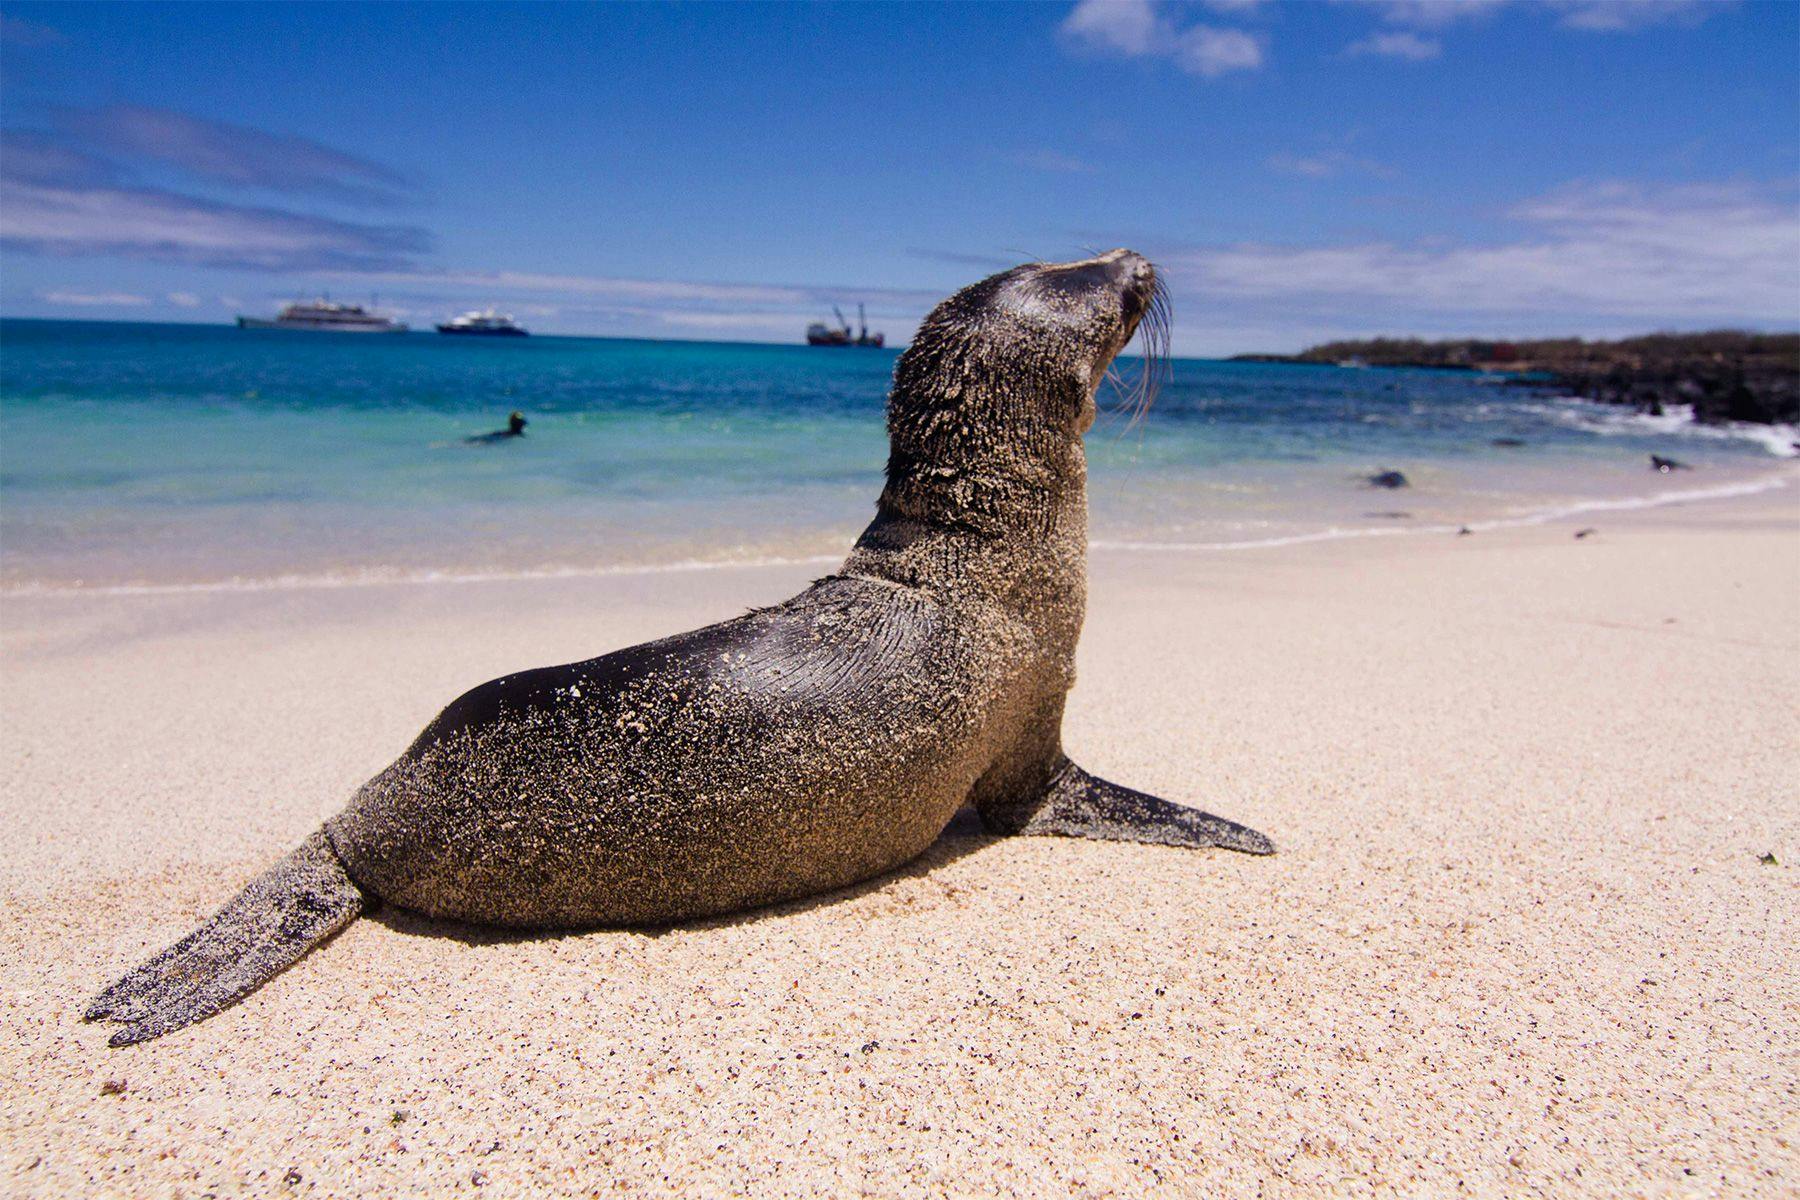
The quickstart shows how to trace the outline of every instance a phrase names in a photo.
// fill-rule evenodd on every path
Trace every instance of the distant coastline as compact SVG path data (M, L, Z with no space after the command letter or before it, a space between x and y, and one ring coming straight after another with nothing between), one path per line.
M1674 406L1691 406L1694 420L1709 424L1737 421L1765 424L1800 424L1800 333L1763 334L1738 331L1713 331L1687 334L1662 333L1615 341L1589 341L1573 338L1518 341L1462 339L1432 341L1394 338L1336 341L1313 346L1294 355L1250 354L1234 356L1226 361L1416 368L1503 373L1511 384L1611 404L1625 405L1655 416Z

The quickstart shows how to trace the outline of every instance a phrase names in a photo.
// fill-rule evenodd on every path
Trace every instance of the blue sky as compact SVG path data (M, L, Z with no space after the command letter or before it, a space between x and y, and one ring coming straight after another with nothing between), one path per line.
M1626 0L1278 3L1105 1L1074 4L472 6L3 4L0 15L0 311L8 315L218 321L318 291L382 302L418 324L492 301L544 332L789 341L832 304L867 300L872 322L902 341L934 299L1006 263L1130 244L1159 262L1174 291L1177 351L1200 354L1292 349L1326 337L1366 334L1618 334L1663 328L1800 326L1800 4Z

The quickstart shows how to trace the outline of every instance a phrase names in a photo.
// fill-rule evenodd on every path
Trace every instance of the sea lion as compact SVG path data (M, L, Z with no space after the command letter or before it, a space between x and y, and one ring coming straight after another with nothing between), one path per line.
M483 434L466 436L463 441L468 444L493 444L516 438L525 436L525 428L528 422L519 411L509 413L507 429L493 431Z
M1370 486L1389 489L1398 489L1410 486L1410 482L1402 472L1395 470L1385 470L1365 477L1366 481Z
M1059 735L1085 609L1086 469L1082 438L1095 419L1095 391L1138 325L1166 335L1165 310L1151 263L1124 249L1073 263L1024 265L965 288L935 308L897 364L888 410L890 457L876 515L841 568L785 603L699 630L572 664L508 674L451 702L395 763L362 787L347 807L193 933L102 992L85 1015L122 1023L111 1044L137 1043L210 1016L263 983L380 900L437 918L529 929L662 924L827 892L883 873L921 854L967 802L997 834L1048 834L1272 853L1270 840L1245 826L1093 777L1064 756Z

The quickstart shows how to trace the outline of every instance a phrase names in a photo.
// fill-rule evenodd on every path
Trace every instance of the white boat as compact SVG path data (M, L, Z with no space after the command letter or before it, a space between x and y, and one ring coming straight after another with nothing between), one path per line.
M439 334L478 336L516 337L528 336L528 331L518 324L511 314L502 314L491 308L484 310L471 310L460 315L447 322L435 325Z
M311 302L289 304L273 319L238 316L237 323L241 329L292 329L335 332L377 333L403 333L408 330L406 325L359 305L334 303L325 297Z

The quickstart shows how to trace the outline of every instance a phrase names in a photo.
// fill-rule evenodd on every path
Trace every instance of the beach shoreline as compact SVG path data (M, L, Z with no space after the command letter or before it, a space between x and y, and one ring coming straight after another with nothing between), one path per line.
M1066 727L1071 752L1099 772L1266 829L1281 848L1274 859L1056 839L990 839L965 815L919 863L843 894L676 929L516 938L386 913L366 920L218 1019L146 1046L113 1052L76 1014L91 991L201 917L326 816L462 688L519 667L587 656L779 600L822 569L814 563L438 586L5 597L3 732L13 844L0 875L16 931L0 962L9 999L0 1047L0 1177L8 1194L362 1193L892 1195L1785 1195L1800 1181L1793 862L1800 861L1800 743L1788 718L1800 700L1800 506L1788 488L1703 502L1578 515L1473 534L1317 541L1248 553L1095 550L1090 614Z
M1227 507L1229 493L1275 496L1253 517L1195 526L1182 520L1171 491L1131 472L1103 478L1095 487L1104 493L1089 545L1099 552L1241 552L1343 540L1483 532L1548 524L1573 518L1712 503L1800 486L1800 464L1770 459L1735 462L1699 473L1622 470L1616 462L1597 478L1565 463L1539 468L1528 487L1497 492L1466 465L1442 461L1413 464L1422 485L1387 494L1336 468L1315 469L1305 483L1260 463L1240 468L1239 477L1201 479L1181 499L1190 507ZM431 523L415 529L406 562L344 558L359 548L316 541L328 558L309 558L295 569L234 572L232 553L195 538L177 566L136 545L125 555L76 543L69 561L86 565L85 574L14 552L0 575L0 597L168 595L355 588L394 585L475 584L670 574L767 567L817 567L838 564L856 535L851 526L805 528L782 535L771 522L713 502L703 507L703 527L681 541L615 535L622 520L615 514L598 526L569 513L556 516L557 538L544 558L506 558L512 539L496 536L489 548L501 558L474 559L468 542L433 541ZM1141 512L1135 523L1113 512L1124 497ZM1385 497L1402 509L1367 511ZM300 549L276 542L270 550L300 555Z

